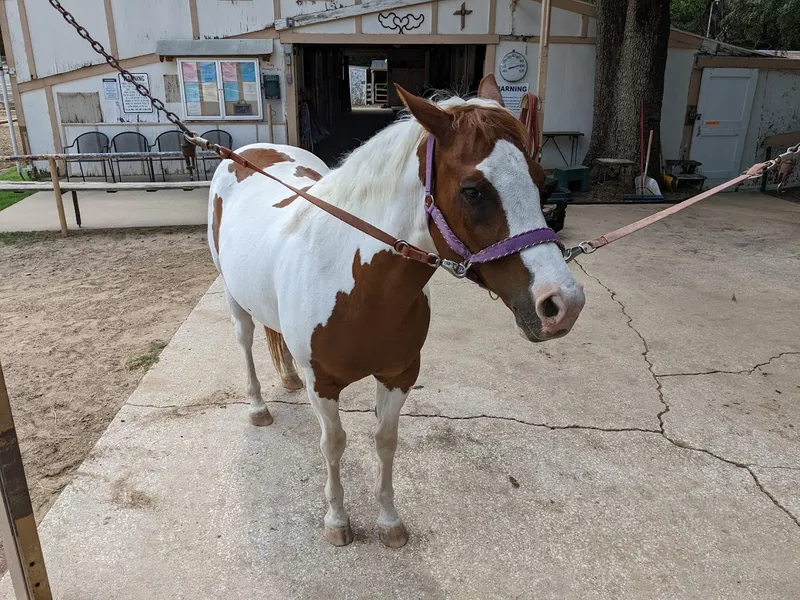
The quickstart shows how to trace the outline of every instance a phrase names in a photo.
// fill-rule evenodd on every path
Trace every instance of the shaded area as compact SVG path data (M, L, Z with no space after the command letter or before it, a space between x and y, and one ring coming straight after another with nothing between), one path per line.
M322 159L331 168L336 167L344 156L375 135L376 132L393 122L395 118L395 112L388 108L354 108L349 112L342 114L331 126L330 134L314 146L314 153Z

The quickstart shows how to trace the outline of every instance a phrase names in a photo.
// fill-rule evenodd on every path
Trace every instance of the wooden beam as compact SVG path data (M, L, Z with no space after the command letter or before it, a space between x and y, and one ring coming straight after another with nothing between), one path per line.
M298 105L297 87L298 83L297 79L296 58L293 54L294 50L293 46L284 46L284 52L288 52L291 57L290 64L287 65L284 57L286 89L286 97L285 101L286 111L287 130L286 132L288 144L298 146L299 142ZM344 34L346 38L352 34Z
M698 68L720 67L729 68L754 68L770 70L796 70L800 69L800 60L787 58L753 57L713 56L698 56L696 62Z
M318 12L298 15L284 19L276 19L275 26L279 31L358 16L394 9L429 3L432 0L368 0L363 3L330 10L324 10Z
M51 600L52 596L44 559L37 529L11 406L1 364L0 367L0 453L0 490L3 506L0 512L3 546L9 561L9 575L17 598L29 598L33 600Z
M355 33L357 34L361 34L362 32L362 15L361 17L360 15L355 17L354 21L355 25ZM355 0L355 5L361 5L362 1L363 0Z
M439 5L438 0L432 3L431 8L431 34L438 34L439 9Z
M27 13L25 4L25 0L19 0L17 2L26 56L31 79L37 79L37 74L31 39L30 31L28 23Z
M46 84L44 89L45 93L48 112L54 144L55 150L59 154L63 152L63 146L58 124L58 117L56 113L52 87Z
M583 44L592 45L596 44L596 38L592 37L564 36L551 36L548 41L550 45L561 44ZM529 36L507 35L498 36L501 41L513 41L529 43L539 43L540 39L540 36Z
M281 4L280 0L273 0L273 20L276 20L281 18Z
M689 120L690 112L693 106L693 114L696 114L701 86L702 76L702 68L695 67L692 71L688 88L687 103L685 118L680 147L680 158L687 161L689 158L694 129L694 119Z
M197 4L197 0L189 0L189 7L191 24L193 39L198 40L200 39L200 32L198 11Z
M543 0L542 7L539 46L537 89L536 93L538 100L538 122L539 140L537 140L537 147L541 148L541 133L543 130L545 111L547 78L549 51L549 42L551 11L551 0Z
M785 147L799 143L800 141L800 131L796 131L798 132L767 136L761 144L761 147L779 147L782 151Z
M488 31L491 35L496 33L496 22L497 4L497 0L490 0L489 13L489 26ZM433 5L435 6L438 5L438 2Z
M284 32L280 36L281 43L318 44L355 44L386 45L398 44L409 45L424 45L447 44L454 45L477 44L482 45L499 43L499 36L487 34L473 34L469 35L453 34L360 34L320 34Z
M12 75L10 73L9 77L11 82L18 127L20 134L22 151L28 153L30 148L27 137L27 130L20 92L17 80L16 74ZM5 1L0 0L0 30L6 54L6 61L9 69L16 73L16 65L11 42L8 19L5 5Z
M85 67L76 70L49 76L32 81L19 84L19 88L22 93L30 91L44 88L49 85L54 85L94 76L117 72L109 65L104 63ZM145 65L159 62L159 57L154 54L150 54L122 60L119 62L124 68L128 69Z
M696 49L700 49L705 38L701 36L693 34L676 29L671 29L670 34L670 41L675 42L680 42L686 44L691 47Z
M596 17L596 10L594 5L576 0L550 0L550 4L554 7L575 13L581 14L590 17ZM533 0L541 3L543 0Z
M588 36L589 17L586 15L581 15L581 25L580 38L587 38Z
M57 165L55 159L53 157L48 161L49 165L54 194L58 213L62 237L68 237L68 230L63 202L62 192L59 183L59 178Z
M119 55L113 13L112 0L104 0L104 5L107 27L109 42L110 53L116 57Z
M497 45L490 44L486 46L486 52L485 56L483 74L487 75L494 72L496 59L496 55Z

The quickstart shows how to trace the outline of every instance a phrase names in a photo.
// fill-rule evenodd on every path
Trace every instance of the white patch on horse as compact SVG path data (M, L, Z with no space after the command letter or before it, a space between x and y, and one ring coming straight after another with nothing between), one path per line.
M534 229L547 227L541 208L540 194L530 175L527 163L521 150L509 141L499 140L489 155L477 167L492 184L498 193L505 212L509 230L509 237ZM532 286L531 293L534 298L554 289L558 290L567 305L578 304L582 307L583 287L575 278L562 257L560 249L554 244L546 243L524 250L520 255L525 266L530 271Z

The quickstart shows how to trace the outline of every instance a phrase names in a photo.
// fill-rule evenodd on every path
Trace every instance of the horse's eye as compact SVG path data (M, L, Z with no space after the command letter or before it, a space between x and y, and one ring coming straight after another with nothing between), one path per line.
M481 194L480 190L476 187L469 186L471 187L466 187L462 189L462 193L467 200L471 201L475 201L481 198Z

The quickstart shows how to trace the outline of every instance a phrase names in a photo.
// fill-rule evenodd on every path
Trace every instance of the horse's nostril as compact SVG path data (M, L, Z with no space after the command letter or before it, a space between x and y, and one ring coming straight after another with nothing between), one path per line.
M541 305L542 311L545 317L551 318L557 316L559 312L559 308L557 304L553 301L552 297L544 300Z

